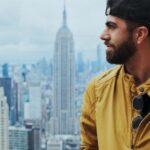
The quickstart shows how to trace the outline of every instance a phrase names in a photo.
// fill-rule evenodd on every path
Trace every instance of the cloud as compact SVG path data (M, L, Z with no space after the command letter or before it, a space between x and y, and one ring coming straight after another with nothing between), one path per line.
M19 11L20 7L20 1L18 0L1 0L0 3L0 26L8 28L6 27L11 26L18 24L18 23L20 16L20 12L19 14L20 10Z
M1 0L0 3L0 54L1 52L0 58L8 60L7 52L12 57L18 56L17 57L22 59L22 55L30 57L31 60L36 60L35 56L40 57L46 56L52 57L53 52L54 48L54 42L56 37L56 33L62 24L62 14L64 6L63 0ZM96 48L99 41L98 37L101 31L104 24L104 6L105 1L95 0L90 1L84 0L66 0L67 18L68 18L67 22L69 27L73 33L75 41L75 50L77 51L83 49L91 49L91 50Z

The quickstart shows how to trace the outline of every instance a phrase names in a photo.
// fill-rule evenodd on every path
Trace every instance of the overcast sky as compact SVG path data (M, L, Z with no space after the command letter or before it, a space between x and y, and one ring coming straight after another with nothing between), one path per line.
M64 0L0 0L0 64L5 62L14 63L18 62L32 63L45 56L45 57L49 58L53 56L54 44L56 33L62 24L62 14L64 7ZM68 26L72 32L74 37L75 45L75 51L90 51L95 50L98 44L100 43L99 36L104 26L105 18L104 12L106 0L66 0L67 22Z

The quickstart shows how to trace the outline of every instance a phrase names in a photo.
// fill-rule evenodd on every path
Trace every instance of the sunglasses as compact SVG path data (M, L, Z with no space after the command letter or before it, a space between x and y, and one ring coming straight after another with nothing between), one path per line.
M145 94L141 96L135 96L133 99L132 107L139 113L139 115L133 118L132 123L132 128L136 130L139 126L139 125L145 116L150 113L150 96L146 94Z
M143 112L144 104L144 96L135 96L133 100L133 101L132 105L134 109L138 112L139 112L140 115L137 116L133 118L132 123L132 128L136 130L139 126L139 125L143 119L142 110Z

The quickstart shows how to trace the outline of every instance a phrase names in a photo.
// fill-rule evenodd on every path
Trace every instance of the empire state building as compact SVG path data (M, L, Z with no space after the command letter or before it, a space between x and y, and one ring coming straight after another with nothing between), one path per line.
M74 127L75 107L74 95L75 91L74 85L75 83L75 60L74 47L74 43L73 36L67 25L67 16L65 8L64 7L63 16L63 22L61 27L58 31L56 37L55 43L54 60L54 96L53 119L53 133L56 134L74 134Z

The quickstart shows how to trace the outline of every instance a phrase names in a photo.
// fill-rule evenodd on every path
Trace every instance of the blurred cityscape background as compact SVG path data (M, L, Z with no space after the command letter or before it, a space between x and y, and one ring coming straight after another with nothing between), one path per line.
M105 6L105 1L94 0L90 2L85 1L73 0L68 1L50 0L51 1L44 0L41 2L40 0L22 1L16 0L12 1L8 0L2 0L0 3L2 9L0 9L0 40L0 99L0 150L79 150L80 142L80 127L79 122L84 91L91 78L99 74L112 66L107 63L105 59L105 49L103 45L99 40L99 36L103 28L105 20L104 12ZM48 22L48 19L51 15L50 22ZM46 17L42 16L44 11Z

